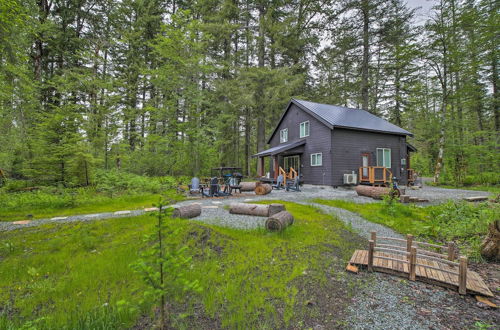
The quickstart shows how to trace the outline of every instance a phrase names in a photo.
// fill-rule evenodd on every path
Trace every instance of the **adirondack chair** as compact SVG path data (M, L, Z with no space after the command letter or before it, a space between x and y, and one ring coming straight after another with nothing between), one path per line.
M300 192L300 183L299 176L296 176L294 180L292 181L287 181L286 187L286 191L295 191Z
M200 182L199 178L195 177L193 177L189 186L188 184L189 190L189 194L196 194L201 193L202 189L201 190Z
M276 184L272 186L272 188L277 190L284 189L284 178L282 174L281 174L277 177L277 180Z
M219 197L230 196L231 194L227 192L222 191L220 188L220 184L218 183L218 179L217 177L213 177L210 181L210 185L207 192L207 189L202 189L202 196L205 197Z

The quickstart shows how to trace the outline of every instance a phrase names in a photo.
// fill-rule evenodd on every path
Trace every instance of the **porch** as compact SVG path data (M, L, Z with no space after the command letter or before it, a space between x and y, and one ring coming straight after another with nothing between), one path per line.
M276 146L260 152L254 155L253 157L258 157L258 174L261 179L265 181L274 182L280 174L283 175L285 181L294 179L301 174L301 170L302 156L304 152L304 146L306 142L305 140L302 140ZM267 171L266 170L266 157L269 157L269 161ZM269 177L265 174L269 172Z

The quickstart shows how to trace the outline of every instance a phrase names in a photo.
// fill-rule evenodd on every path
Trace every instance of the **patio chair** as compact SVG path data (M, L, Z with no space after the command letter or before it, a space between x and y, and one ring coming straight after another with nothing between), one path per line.
M195 177L193 177L191 181L191 184L188 185L189 189L189 194L196 194L201 193L202 189L200 185L200 181L199 178Z
M206 189L202 189L202 196L207 197L220 197L229 196L232 194L222 191L221 192L220 186L218 182L218 177L214 177L210 179L210 184L207 192Z
M293 181L287 181L286 190L287 191L295 191L300 192L300 180L298 176L297 175Z
M284 189L284 178L282 174L281 174L277 177L277 181L275 185L272 185L272 188L277 190Z

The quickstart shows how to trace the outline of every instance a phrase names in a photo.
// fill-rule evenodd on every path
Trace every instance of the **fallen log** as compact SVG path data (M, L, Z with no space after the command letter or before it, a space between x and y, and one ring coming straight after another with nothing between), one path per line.
M254 191L256 187L256 186L260 184L260 182L240 182L241 191L243 192Z
M187 205L181 206L174 208L172 215L173 218L192 218L200 215L201 213L201 205L197 204L191 204Z
M464 200L470 202L475 202L486 201L488 200L488 196L477 196L473 197L465 197Z
M376 199L381 199L385 196L388 196L390 192L390 188L382 187L377 187L361 185L357 185L355 189L358 195L359 196L363 196L370 197Z
M481 245L481 254L485 259L492 260L496 260L496 261L500 260L500 220L496 220L489 225L488 229L488 233Z
M400 198L400 202L403 203L409 203L410 197L409 195L401 195Z
M255 190L256 195L265 195L271 192L272 190L272 186L269 184L261 184L256 186L254 192Z
M234 214L240 214L256 216L270 217L271 216L285 210L285 206L282 204L271 204L267 205L263 204L256 204L238 203L234 203L230 205L229 213Z
M287 227L293 224L294 220L293 216L287 211L282 211L269 217L266 221L265 226L267 230L272 231L281 231Z

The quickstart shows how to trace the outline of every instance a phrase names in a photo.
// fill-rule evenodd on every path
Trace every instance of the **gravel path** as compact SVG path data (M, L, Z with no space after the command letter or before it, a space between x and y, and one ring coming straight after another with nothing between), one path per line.
M261 200L282 200L303 203L315 198L348 200L358 203L370 203L375 201L370 198L357 196L353 188L335 188L328 186L318 186L304 185L301 192L274 191L270 194L265 196L257 196L252 193L244 193L240 198L208 199L191 200L178 203L179 206L195 202L202 204L203 210L202 215L194 219L213 224L243 229L250 229L259 227L263 225L262 219L239 215L230 215L223 207L234 202L249 202ZM31 221L22 224L13 222L0 222L0 232L51 223L62 223L80 221L102 220L111 218L135 216L144 214L145 210L134 210L132 211L124 211L62 217L56 217L49 219L43 219ZM490 195L487 192L440 188L429 186L415 190L407 189L406 194L411 196L429 199L431 204L445 201L451 199L461 199L465 197L481 196ZM346 210L336 209L335 213L344 218L355 227L364 221L356 220L357 215L350 214ZM383 231L385 227L373 223L374 229L366 229L371 230ZM362 228L372 225L363 225ZM328 211L333 211L333 208Z

